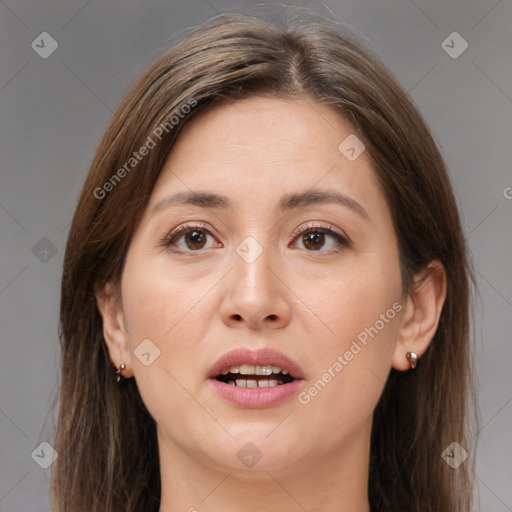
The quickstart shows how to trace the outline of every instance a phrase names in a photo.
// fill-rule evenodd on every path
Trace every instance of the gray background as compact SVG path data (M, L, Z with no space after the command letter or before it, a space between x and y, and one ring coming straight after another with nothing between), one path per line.
M30 456L41 442L53 440L53 417L48 417L51 400L57 384L59 355L57 332L60 275L66 237L76 201L94 151L119 100L139 73L188 27L205 21L218 12L250 12L254 4L216 0L175 1L72 1L0 0L0 132L1 155L0 222L1 242L0 307L1 345L0 376L0 511L49 511L48 484L51 469L41 469ZM511 349L510 340L512 308L511 246L512 177L510 171L512 152L511 1L349 0L301 3L324 15L349 25L364 37L413 97L433 131L451 171L473 257L480 294L475 303L475 358L478 371L481 427L477 455L479 510L494 512L512 510L510 426L512 422ZM58 49L44 60L30 46L40 33L47 32L58 42ZM467 50L455 60L440 45L455 30L470 44ZM286 4L268 9L277 14Z

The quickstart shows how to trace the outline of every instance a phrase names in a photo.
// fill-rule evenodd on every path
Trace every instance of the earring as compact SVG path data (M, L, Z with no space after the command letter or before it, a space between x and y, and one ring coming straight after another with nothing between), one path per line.
M116 376L116 381L119 383L121 380L122 375L121 374L124 369L125 369L125 365L123 362L120 367L116 370L115 374Z
M407 352L406 355L406 357L409 362L411 369L415 370L418 364L418 357L416 353L412 352Z

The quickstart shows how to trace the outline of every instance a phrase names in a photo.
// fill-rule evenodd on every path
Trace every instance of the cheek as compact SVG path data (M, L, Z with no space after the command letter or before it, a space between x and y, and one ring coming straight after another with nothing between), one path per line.
M135 379L144 404L157 423L169 429L186 429L184 422L186 417L185 410L189 409L192 416L197 417L202 414L201 408L192 400L187 390L191 390L190 379L196 369L196 340L200 340L204 335L200 321L202 309L200 290L183 284L179 278L153 265L131 266L127 265L123 286L123 303ZM150 364L140 358L142 343L146 343L144 353L150 353ZM182 411L178 416L174 411Z
M190 280L184 279L180 273L159 259L138 265L134 258L132 264L126 267L123 282L123 304L132 342L136 342L135 335L153 338L160 343L170 343L176 338L175 334L183 330L185 325L190 323L190 318L194 316L194 310L200 306L201 299L204 295L206 286L204 279L196 285L191 285Z
M398 327L402 306L398 300L400 296L400 282L398 270L393 267L384 272L379 264L358 269L353 266L347 274L339 273L337 279L320 279L313 290L302 283L301 288L301 298L323 322L315 327L318 335L320 328L326 335L315 337L314 359L314 375L299 399L299 403L310 410L309 414L325 415L325 411L329 411L330 421L341 429L352 428L356 429L370 417L381 394L391 366L391 358Z
M312 320L310 327L317 330L318 335L323 330L323 338L330 347L341 350L361 333L378 322L379 331L386 331L384 338L392 338L389 327L397 312L393 310L386 314L401 295L399 270L392 265L387 268L378 261L367 264L349 264L328 274L319 273L295 281L294 292L307 308L303 311L309 310L309 316ZM386 315L386 329L382 329L381 315Z
M149 403L156 397L155 389L179 389L179 382L184 383L194 369L195 361L195 340L200 340L203 334L204 318L203 305L200 298L204 295L203 287L195 287L191 286L162 266L155 264L137 264L136 258L127 261L123 278L123 306L135 377L142 394L146 389ZM144 353L150 353L149 359L154 361L149 364L140 356L144 346ZM180 394L173 393L174 398Z

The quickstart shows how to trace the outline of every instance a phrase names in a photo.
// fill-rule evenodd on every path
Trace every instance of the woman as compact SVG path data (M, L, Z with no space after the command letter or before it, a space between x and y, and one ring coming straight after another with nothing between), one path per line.
M471 509L472 475L467 425L471 385L468 332L469 268L456 204L444 163L420 113L386 70L349 38L322 23L292 23L285 28L242 15L217 17L168 50L145 72L124 98L99 145L77 206L66 247L61 304L62 382L53 481L55 511L225 511L282 510L441 512Z

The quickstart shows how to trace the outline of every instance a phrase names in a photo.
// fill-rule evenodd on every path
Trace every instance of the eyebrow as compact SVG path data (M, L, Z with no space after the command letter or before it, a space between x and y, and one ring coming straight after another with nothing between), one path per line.
M280 210L285 211L289 211L296 208L320 204L338 204L350 209L367 220L371 220L365 209L355 200L347 196L334 191L310 190L302 193L287 194L282 197L279 203ZM214 193L195 191L177 193L166 197L158 202L152 209L153 214L169 206L177 204L182 205L191 205L205 208L222 209L230 209L234 205L228 197Z

